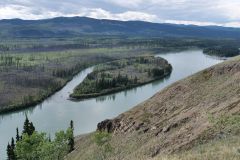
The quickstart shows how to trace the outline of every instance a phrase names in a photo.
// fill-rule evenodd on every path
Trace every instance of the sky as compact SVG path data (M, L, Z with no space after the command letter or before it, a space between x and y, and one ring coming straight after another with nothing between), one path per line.
M110 19L127 21L128 20L138 20L161 23L191 24L200 25L217 25L229 27L240 27L240 0L0 0L0 19L10 19L15 18L28 19L44 19L62 16L66 17L79 16L83 16L100 19Z

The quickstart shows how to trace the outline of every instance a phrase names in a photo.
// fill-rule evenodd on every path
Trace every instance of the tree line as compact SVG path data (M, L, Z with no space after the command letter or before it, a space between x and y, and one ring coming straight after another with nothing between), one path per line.
M209 47L204 49L203 52L206 54L219 56L224 57L231 57L236 56L240 54L240 51L238 47L226 46L217 46L215 47Z
M109 78L107 78L106 74L102 73L100 78L96 79L95 84L96 88L100 90L103 89L113 88L117 86L121 86L123 85L127 86L129 84L137 84L138 80L136 76L135 77L134 79L130 79L128 76L128 75L123 76L119 73L117 77Z

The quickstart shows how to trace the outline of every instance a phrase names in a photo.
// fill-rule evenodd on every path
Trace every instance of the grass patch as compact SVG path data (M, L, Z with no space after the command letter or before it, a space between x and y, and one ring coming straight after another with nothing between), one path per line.
M212 123L213 127L213 128L215 131L224 133L231 134L229 133L236 135L236 134L240 134L240 115L232 115L228 116L222 115L220 116L216 118L215 118L211 116L209 117L209 121Z
M96 131L93 135L92 140L93 138L93 142L97 145L96 150L94 153L95 154L94 157L96 158L93 158L99 160L103 160L107 159L108 155L112 153L114 150L114 149L111 145L110 143L111 139L111 134L106 132L102 132Z
M211 141L206 144L199 145L188 151L183 152L171 155L159 155L161 156L155 158L154 160L239 160L240 158L240 137L238 136L233 136L235 137L231 137L219 140L215 140Z

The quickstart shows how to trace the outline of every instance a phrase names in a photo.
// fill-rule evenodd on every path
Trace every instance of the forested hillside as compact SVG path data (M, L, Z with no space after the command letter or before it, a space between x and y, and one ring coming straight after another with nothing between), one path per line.
M205 26L205 27L190 25L164 24L146 22L142 21L126 21L106 20L102 20L84 17L59 17L57 18L41 20L23 20L19 19L5 20L0 20L0 37L4 38L29 37L69 37L85 35L120 35L127 36L125 35L138 36L150 36L157 37L155 36L168 37L190 37L213 38L240 38L240 29L234 28L228 28L212 26Z

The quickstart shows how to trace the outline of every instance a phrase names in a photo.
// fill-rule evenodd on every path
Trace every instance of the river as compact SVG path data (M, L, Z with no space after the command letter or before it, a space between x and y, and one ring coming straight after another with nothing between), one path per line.
M95 130L98 122L108 118L112 118L130 109L136 105L146 100L165 87L179 80L222 61L222 60L212 58L203 54L201 50L187 50L189 51L175 52L155 55L165 58L173 67L173 71L169 77L132 89L109 95L83 101L75 102L68 100L69 95L78 84L86 77L86 75L92 71L92 67L84 70L77 75L61 90L46 100L41 104L24 110L0 115L0 159L6 159L6 148L8 141L10 141L11 137L15 137L16 133L16 127L18 127L21 132L25 118L25 114L27 114L29 118L33 123L38 131L43 131L47 133L52 134L60 130L64 130L69 126L70 120L74 120L75 135L91 132Z

